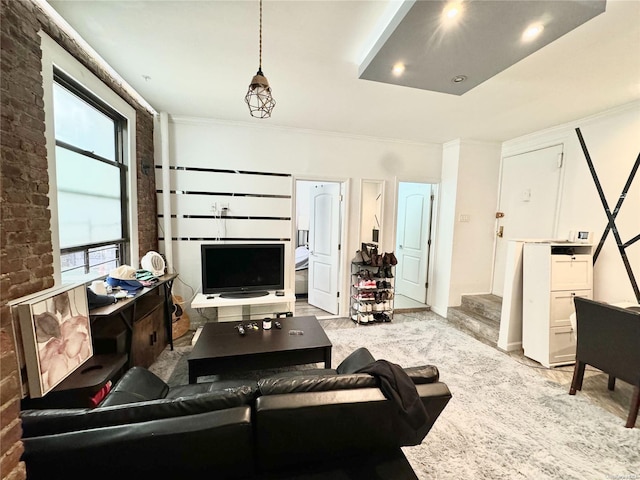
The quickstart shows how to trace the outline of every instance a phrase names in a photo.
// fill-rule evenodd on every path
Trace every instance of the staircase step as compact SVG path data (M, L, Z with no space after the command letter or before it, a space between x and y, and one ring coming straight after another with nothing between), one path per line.
M498 296L490 294L481 294L477 295L463 295L459 307L448 307L447 320L453 325L477 339L491 346L497 346L502 306L502 298Z
M502 305L502 298L498 296L490 294L481 294L479 295L463 295L460 308L466 311L470 311L499 323L500 322Z

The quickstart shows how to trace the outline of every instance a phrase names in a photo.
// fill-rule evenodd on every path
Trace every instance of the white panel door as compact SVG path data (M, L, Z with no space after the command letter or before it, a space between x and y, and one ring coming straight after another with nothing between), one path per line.
M395 276L395 292L422 303L426 303L429 246L431 205L431 185L425 184L400 182L398 190L398 217L396 243L396 257L398 261Z
M340 220L340 183L328 183L316 185L311 189L310 207L309 252L308 293L308 303L332 314L338 314L338 284L339 262Z
M563 145L558 145L504 158L503 160L498 211L504 213L504 217L497 221L498 233L502 227L502 236L497 236L492 293L502 297L504 288L507 244L508 240L529 239L552 239L555 234L558 199L562 161Z

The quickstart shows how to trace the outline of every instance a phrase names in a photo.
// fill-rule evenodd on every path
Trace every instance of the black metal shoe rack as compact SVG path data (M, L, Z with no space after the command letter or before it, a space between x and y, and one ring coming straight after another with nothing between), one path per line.
M395 267L391 265L377 266L355 262L351 262L351 269L350 316L351 320L360 325L369 325L379 323L387 323L393 321L394 303L394 293Z

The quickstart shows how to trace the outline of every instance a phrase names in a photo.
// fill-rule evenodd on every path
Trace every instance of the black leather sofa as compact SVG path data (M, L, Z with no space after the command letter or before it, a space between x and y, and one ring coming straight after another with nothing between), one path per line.
M22 412L24 455L28 478L141 478L290 479L400 480L417 478L400 447L420 444L450 399L451 393L445 384L439 381L439 372L433 365L403 369L415 385L420 400L425 407L427 420L416 428L409 428L393 401L385 397L373 375L354 372L375 360L366 349L357 349L335 370L309 370L290 372L256 381L231 381L194 384L171 388L146 369L135 367L128 371L96 409L26 410Z

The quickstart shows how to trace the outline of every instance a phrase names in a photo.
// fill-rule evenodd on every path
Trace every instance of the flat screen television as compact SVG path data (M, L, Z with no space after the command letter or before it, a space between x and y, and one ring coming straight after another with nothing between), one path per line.
M247 298L267 295L269 290L275 290L284 289L284 244L202 244L201 249L202 293L206 295L219 294L223 297L230 298Z

